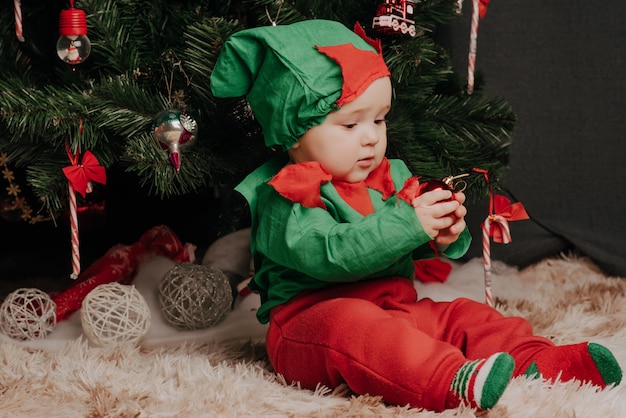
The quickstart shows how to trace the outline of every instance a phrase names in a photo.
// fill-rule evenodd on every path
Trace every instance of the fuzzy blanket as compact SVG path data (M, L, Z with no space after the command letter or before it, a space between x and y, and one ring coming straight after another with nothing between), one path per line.
M498 405L491 411L478 415L472 409L464 408L437 413L386 405L377 397L357 396L344 387L332 391L320 386L316 391L304 390L289 384L273 373L266 359L263 344L264 328L255 322L253 309L256 301L248 297L218 325L208 330L180 332L169 327L153 312L152 327L144 342L138 347L95 348L81 335L79 321L73 318L58 325L56 330L44 340L16 342L4 337L0 342L0 417L446 417L626 417L626 384L602 391L575 382L550 384L537 380L515 379L507 389ZM588 259L569 256L556 259L548 259L522 271L494 262L493 282L497 306L505 315L517 315L529 318L537 334L546 336L559 343L572 343L589 340L603 344L613 350L622 365L626 365L626 279L605 277ZM476 259L464 264L455 264L450 278L443 284L416 284L421 297L447 300L460 296L468 296L480 301L484 300L482 262ZM137 286L154 309L152 296L155 280L168 266L161 260L155 260L140 271Z

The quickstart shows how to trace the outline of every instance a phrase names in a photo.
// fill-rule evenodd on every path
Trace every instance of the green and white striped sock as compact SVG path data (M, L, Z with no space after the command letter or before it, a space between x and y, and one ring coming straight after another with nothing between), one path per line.
M511 379L514 369L514 360L508 353L497 353L486 359L470 361L461 366L454 376L446 403L446 407L450 408L457 407L459 404L464 403L482 410L491 409L497 402L503 394Z

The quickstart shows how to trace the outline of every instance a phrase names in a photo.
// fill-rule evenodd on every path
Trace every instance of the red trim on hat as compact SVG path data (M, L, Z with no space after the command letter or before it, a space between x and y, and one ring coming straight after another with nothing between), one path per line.
M315 46L319 51L335 61L340 65L343 78L342 92L341 96L337 101L337 105L341 106L353 100L366 90L373 81L381 77L390 76L390 73L383 59L380 40L376 41L366 36L364 31L359 24L355 24L355 32L369 44L373 46L379 53L368 50L362 50L349 43L333 46Z
M362 26L357 22L354 27L354 32L360 37L373 47L374 47L379 54L382 54L382 46L380 38L376 40L367 36Z

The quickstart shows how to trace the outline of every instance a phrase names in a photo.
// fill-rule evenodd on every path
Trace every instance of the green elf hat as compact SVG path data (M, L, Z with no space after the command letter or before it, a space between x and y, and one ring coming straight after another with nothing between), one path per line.
M360 25L356 24L354 33L339 22L323 20L308 20L289 25L269 26L243 30L230 36L224 44L210 78L212 92L215 97L234 97L245 96L263 130L266 146L288 149L309 129L322 123L330 112L355 99L376 79L391 75L382 57L380 42L368 38Z

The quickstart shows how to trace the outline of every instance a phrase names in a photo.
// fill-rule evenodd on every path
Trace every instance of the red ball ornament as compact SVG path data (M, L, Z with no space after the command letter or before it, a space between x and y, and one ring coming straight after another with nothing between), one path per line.
M442 179L434 179L426 181L420 184L419 190L419 194L435 190L449 190L453 192L452 198L441 201L450 201L455 199L454 193L462 192L466 187L466 183L463 181L454 181L460 178L468 176L470 174L462 174L455 176L449 176Z

